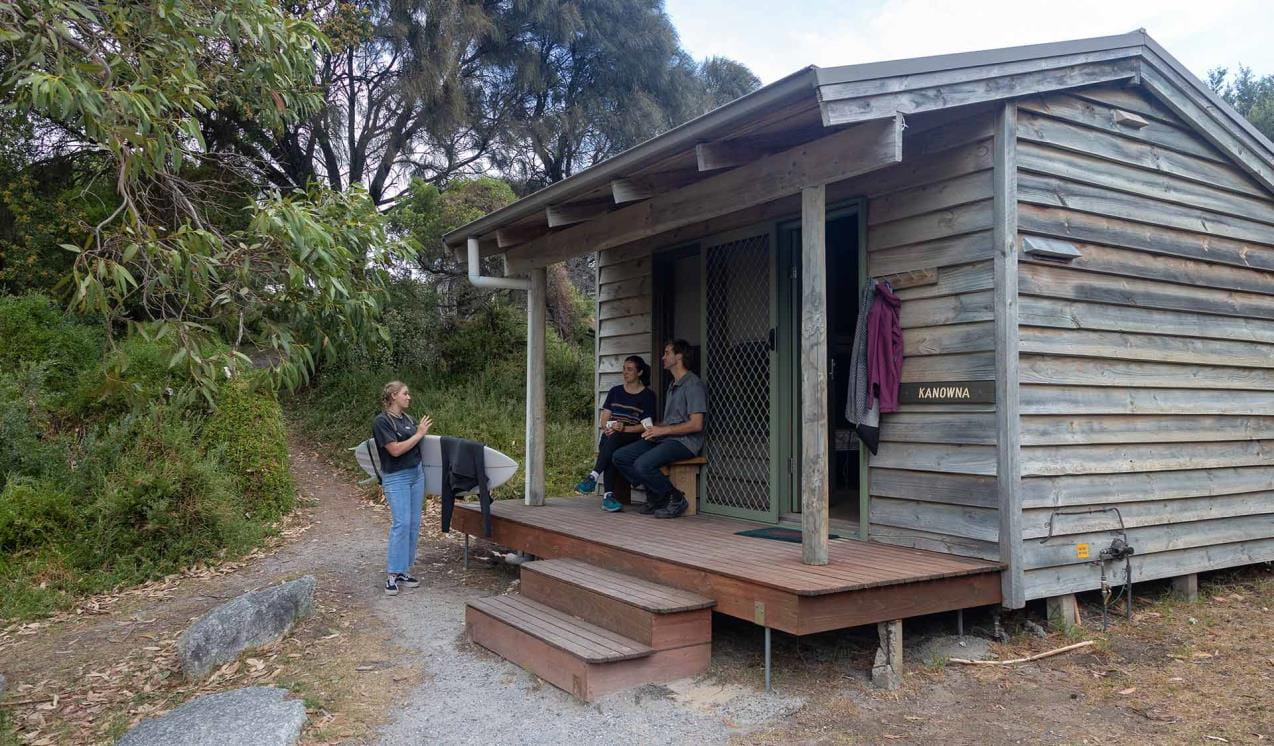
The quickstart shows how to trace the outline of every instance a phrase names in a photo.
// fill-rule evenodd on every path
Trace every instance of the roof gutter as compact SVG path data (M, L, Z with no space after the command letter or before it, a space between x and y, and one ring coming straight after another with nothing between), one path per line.
M529 214L542 210L571 194L587 190L616 178L629 175L633 168L695 145L723 125L798 94L811 92L816 84L815 67L811 65L650 139L560 182L551 185L444 235L444 246L458 246L462 238L472 239Z
M467 239L468 279L471 284L478 288L529 290L530 286L530 279L483 276L481 267L480 246L478 238L470 235Z

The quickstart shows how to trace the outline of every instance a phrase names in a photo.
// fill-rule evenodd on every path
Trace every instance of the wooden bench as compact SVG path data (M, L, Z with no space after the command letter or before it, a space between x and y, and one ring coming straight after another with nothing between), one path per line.
M668 476L675 488L684 494L689 505L684 515L693 515L697 513L698 479L701 467L708 462L702 455L672 462L661 467L661 471ZM631 504L631 487L624 476L616 470L617 476L617 484L610 486L610 490L617 501L625 505Z

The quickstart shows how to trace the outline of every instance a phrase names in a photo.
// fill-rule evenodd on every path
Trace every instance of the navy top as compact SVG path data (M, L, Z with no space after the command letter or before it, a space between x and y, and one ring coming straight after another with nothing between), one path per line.
M384 446L389 443L407 440L416 433L417 426L415 421L405 413L397 417L392 416L384 411L374 417L372 425L373 437L378 447L382 474L387 474L416 467L422 460L420 447L412 448L398 457L391 456Z
M656 407L656 397L654 391L647 387L637 394L630 394L624 388L623 383L610 388L602 408L610 412L612 419L628 424L639 424L643 418L654 418Z

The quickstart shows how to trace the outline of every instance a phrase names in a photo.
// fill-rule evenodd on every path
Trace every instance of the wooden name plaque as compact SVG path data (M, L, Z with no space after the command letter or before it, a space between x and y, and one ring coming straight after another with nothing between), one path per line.
M957 381L955 382L935 382L901 383L900 388L900 404L962 404L966 403L985 404L995 402L995 381Z

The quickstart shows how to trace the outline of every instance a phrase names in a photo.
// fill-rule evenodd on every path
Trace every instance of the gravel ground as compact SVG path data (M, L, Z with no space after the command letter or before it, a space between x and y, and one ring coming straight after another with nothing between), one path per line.
M648 744L719 743L763 725L772 725L803 707L804 699L775 695L702 677L616 693L589 705L464 639L464 601L493 594L490 590L456 585L431 585L427 582L417 589L405 589L398 597L381 599L375 613L397 628L396 644L418 652L424 664L427 681L411 693L390 724L381 731L381 744L449 743L548 744ZM506 573L498 568L470 571L480 573Z

